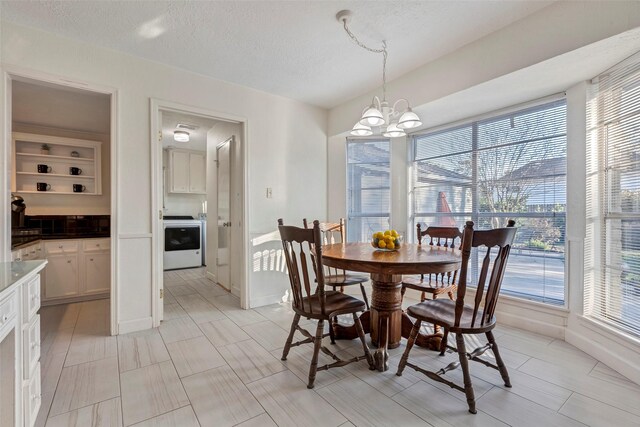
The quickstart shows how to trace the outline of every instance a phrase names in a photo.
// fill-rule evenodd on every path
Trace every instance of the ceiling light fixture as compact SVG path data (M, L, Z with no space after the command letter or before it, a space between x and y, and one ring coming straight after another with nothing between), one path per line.
M189 142L190 138L190 134L186 131L180 130L175 130L174 133L174 140L178 142Z
M357 45L366 50L375 53L380 53L383 55L382 86L383 91L382 100L377 96L373 97L371 105L365 108L360 119L355 125L351 131L351 135L358 136L368 136L373 135L374 131L372 128L379 126L383 136L388 137L399 137L407 135L405 130L416 128L423 124L417 114L413 112L407 99L402 98L397 100L391 107L386 99L386 64L388 55L387 50L386 41L382 41L382 49L376 49L370 48L360 41L357 38L350 30L348 26L352 16L352 12L348 10L342 10L336 14L336 19L343 24L344 29L349 36ZM406 109L400 109L399 106L402 102L406 103Z

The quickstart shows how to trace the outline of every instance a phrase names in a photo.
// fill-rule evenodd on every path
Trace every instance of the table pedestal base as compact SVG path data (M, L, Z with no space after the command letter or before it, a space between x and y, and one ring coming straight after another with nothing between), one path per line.
M435 351L439 351L442 337L442 334L429 334L419 333L415 345ZM346 326L334 322L333 326L335 334L335 339L346 340L358 339L358 335L354 325ZM376 369L382 372L388 370L388 352L372 340L372 344L379 348L373 353ZM401 336L408 339L413 323L407 314L402 313L401 322ZM359 317L366 335L371 334L371 329L370 319L371 315L370 311L366 311ZM400 339L396 342L388 342L387 349L397 348L400 344Z
M409 337L413 324L411 320L401 309L402 298L400 294L402 275L393 275L371 274L373 292L371 309L363 313L360 318L364 331L370 334L372 344L378 348L374 354L375 367L380 371L388 370L388 349L398 348L401 337ZM420 333L415 344L433 350L439 350L442 334L425 335ZM355 326L346 326L333 323L335 339L357 339L358 335Z

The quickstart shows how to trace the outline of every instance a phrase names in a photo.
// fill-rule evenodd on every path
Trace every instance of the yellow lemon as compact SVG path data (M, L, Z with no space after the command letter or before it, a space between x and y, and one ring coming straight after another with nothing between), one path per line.
M384 233L385 237L386 235L390 235L391 233L391 231L389 230L388 230L384 231Z
M391 230L390 233L393 237L397 237L398 236L398 232L395 230Z
M378 247L383 249L384 248L387 246L386 242L384 240L380 240L378 243Z
M395 245L393 241L391 241L386 244L387 249L395 249Z

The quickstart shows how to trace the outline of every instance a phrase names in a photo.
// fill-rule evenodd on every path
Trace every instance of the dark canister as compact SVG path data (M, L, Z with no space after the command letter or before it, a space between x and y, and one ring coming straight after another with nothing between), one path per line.
M48 191L51 189L51 185L47 183L41 182L36 183L37 191Z
M81 175L82 171L80 168L76 167L70 167L69 170L71 175Z
M83 192L87 189L86 188L84 185L80 184L73 184L73 192Z

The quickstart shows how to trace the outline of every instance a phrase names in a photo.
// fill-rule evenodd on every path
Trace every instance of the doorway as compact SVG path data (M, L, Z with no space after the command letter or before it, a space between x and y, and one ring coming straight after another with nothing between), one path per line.
M54 307L52 311L64 310L72 302L75 306L100 307L100 319L93 317L97 310L87 310L92 314L80 325L104 336L118 334L117 283L117 246L114 238L117 234L116 140L117 90L83 82L77 82L39 72L16 70L8 66L4 72L6 124L3 152L12 180L3 193L7 208L5 212L7 237L4 244L10 247L12 259L47 259L49 264L41 274L41 305ZM9 196L24 206L19 215L9 208Z
M247 128L243 119L184 105L151 99L152 151L152 208L156 213L153 217L153 271L152 275L154 296L152 300L153 324L157 327L164 317L164 298L170 295L171 277L188 275L205 277L210 284L218 284L240 298L240 305L246 308L248 297L246 290L246 239L244 199L246 193L244 175L246 158L242 147ZM194 255L187 260L185 251L184 265L167 265L165 231L168 223L179 221L201 221L202 232L199 244L203 255L201 264L196 267ZM190 238L185 231L183 235L190 250L197 246L194 233ZM185 143L187 139L198 146L179 145ZM223 178L218 178L222 159ZM171 244L172 249L180 245Z

